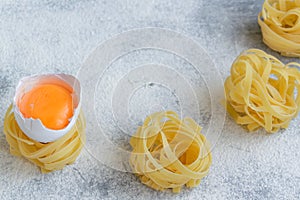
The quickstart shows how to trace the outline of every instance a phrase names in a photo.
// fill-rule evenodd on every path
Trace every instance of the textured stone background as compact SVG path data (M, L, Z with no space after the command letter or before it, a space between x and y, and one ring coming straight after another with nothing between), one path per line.
M151 27L162 27L177 31L195 40L209 53L224 79L228 76L231 64L237 55L243 50L250 48L260 48L280 58L285 62L298 60L283 58L269 49L262 43L260 31L255 18L262 6L263 0L249 1L244 0L216 1L193 0L179 1L142 1L138 0L114 1L65 0L61 1L43 0L26 0L22 1L2 0L0 4L0 126L3 130L3 119L5 111L12 100L15 86L20 78L27 75L39 73L69 73L75 75L90 53L101 43L117 34L134 28ZM32 164L21 158L12 157L9 153L9 147L5 140L4 134L0 132L0 199L40 198L47 199L55 198L76 199L80 198L95 199L219 199L300 199L300 142L299 127L300 119L298 115L287 130L269 136L262 130L249 134L227 117L223 133L213 151L213 164L209 174L196 189L184 189L182 193L175 195L169 191L157 192L142 185L136 177L130 173L121 172L109 168L97 161L84 149L76 163L60 171L44 175ZM129 138L123 136L115 127L107 127L111 140L126 147ZM165 102L169 108L177 109L168 91L164 92L155 87L150 91L161 95L160 103ZM120 61L113 67L132 62L136 63L136 59L124 58L124 62ZM113 81L117 78L112 71L105 75ZM94 138L93 133L88 133L89 143ZM133 105L132 112L138 112L139 107ZM147 101L140 98L142 106ZM109 120L102 116L99 121ZM180 66L181 61L172 60ZM158 57L155 52L148 55ZM148 57L146 52L140 57ZM140 54L135 54L133 58L138 58ZM86 145L92 148L91 142ZM91 119L88 123L94 123Z

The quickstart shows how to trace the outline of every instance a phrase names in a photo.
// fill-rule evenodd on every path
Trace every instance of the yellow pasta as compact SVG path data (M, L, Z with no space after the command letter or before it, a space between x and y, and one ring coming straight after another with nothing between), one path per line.
M172 189L176 193L180 192L182 186L185 185L188 187L194 187L198 185L203 177L207 175L211 164L212 159L209 145L204 135L203 136L200 132L202 128L193 120L190 118L185 118L181 121L175 112L169 111L155 113L147 117L143 125L139 127L135 135L131 138L130 143L133 149L130 158L130 164L134 173L138 175L143 183L152 188L158 190L163 190L168 188Z
M238 124L244 125L250 131L252 131L262 127L268 132L276 132L281 128L287 128L291 120L297 116L300 109L300 72L299 70L300 64L296 63L290 63L285 65L274 57L258 49L249 49L240 55L234 62L231 69L231 76L229 76L225 82L225 89L227 104L227 110Z
M261 28L264 42L268 46L272 49L281 53L282 55L292 57L300 57L300 0L265 0L263 5L262 12L258 16L258 22Z
M4 132L6 136L7 141L10 146L10 150L11 154L18 156L22 156L28 160L34 163L41 168L42 173L47 173L56 170L60 170L66 165L71 164L75 161L84 145L85 141L85 120L82 111L79 115L76 123L69 132L59 139L53 142L45 143L41 143L33 140L27 137L22 131L19 127L15 119L14 114L12 111L12 104L8 109L5 116L4 125Z

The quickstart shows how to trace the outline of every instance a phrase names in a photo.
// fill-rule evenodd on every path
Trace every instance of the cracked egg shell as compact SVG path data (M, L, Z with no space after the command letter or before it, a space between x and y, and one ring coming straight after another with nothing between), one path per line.
M54 141L58 139L70 131L75 124L77 119L80 112L81 104L81 89L79 81L75 77L71 75L63 74L47 74L43 75L35 75L23 78L19 81L14 98L13 105L13 111L17 122L22 131L30 138L39 142L45 143ZM70 92L71 96L72 108L73 109L71 117L67 120L70 121L62 128L58 129L48 128L43 124L42 120L38 118L26 117L24 115L20 110L20 102L24 96L35 88L42 85L55 85L65 89Z

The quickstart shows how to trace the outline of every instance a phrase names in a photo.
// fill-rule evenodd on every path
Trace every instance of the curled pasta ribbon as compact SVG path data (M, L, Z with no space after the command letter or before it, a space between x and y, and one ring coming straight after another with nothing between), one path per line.
M300 0L265 0L263 5L262 12L258 16L258 22L261 28L264 42L268 46L272 49L281 53L282 55L292 57L300 57Z
M200 132L202 128L193 120L190 118L185 118L181 121L175 112L169 111L155 113L147 117L143 125L139 127L135 135L131 138L130 143L133 149L130 158L130 164L134 173L138 175L143 183L152 188L158 190L163 190L168 188L172 189L176 193L180 192L182 186L185 185L188 187L194 187L200 184L201 179L208 174L212 159L209 145L204 135L203 136Z
M66 165L71 164L75 161L84 145L86 139L85 136L85 121L84 116L82 110L79 115L76 123L69 132L59 139L53 142L45 143L41 143L31 139L25 135L19 127L15 119L14 114L12 111L12 104L8 109L5 116L4 125L4 132L6 136L6 139L10 146L10 150L11 154L18 156L22 156L35 164L40 167L43 173L47 173L56 170L60 170Z
M231 70L231 76L229 76L225 82L225 89L227 104L227 109L236 122L247 127L249 131L252 131L262 127L268 132L276 132L281 128L287 128L291 120L297 116L300 108L300 71L295 67L300 67L300 64L296 63L290 63L285 65L274 57L258 49L249 49L240 55L233 64Z

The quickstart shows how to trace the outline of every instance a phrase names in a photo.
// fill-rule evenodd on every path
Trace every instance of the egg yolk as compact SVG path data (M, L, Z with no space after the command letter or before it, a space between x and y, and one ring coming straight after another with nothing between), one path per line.
M35 87L28 92L23 95L18 103L18 107L25 118L40 119L45 127L56 130L64 128L69 124L69 120L73 115L73 106L72 95L70 91L63 87L58 85L50 84L44 84Z

